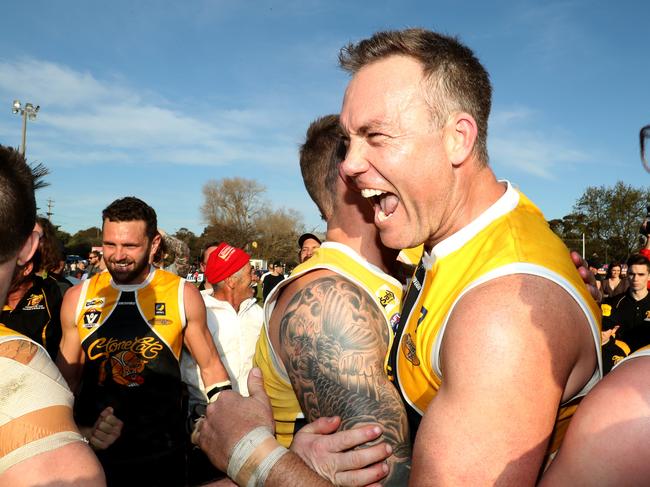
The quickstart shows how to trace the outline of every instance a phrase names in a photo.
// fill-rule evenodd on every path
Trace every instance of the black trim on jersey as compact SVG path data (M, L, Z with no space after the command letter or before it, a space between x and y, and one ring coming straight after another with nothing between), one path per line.
M397 359L400 347L402 335L413 309L424 286L426 271L421 258L407 290L395 335L389 355L387 366L388 379L393 382L399 393L406 410L412 442L413 442L421 420L421 414L411 406L406 399L398 380L397 373Z

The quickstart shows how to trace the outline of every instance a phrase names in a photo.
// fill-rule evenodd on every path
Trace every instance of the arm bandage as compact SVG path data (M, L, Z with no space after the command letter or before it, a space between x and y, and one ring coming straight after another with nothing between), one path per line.
M227 475L240 486L253 487L262 487L272 468L288 450L277 443L276 439L268 427L261 426L252 430L237 442L231 453L227 470Z

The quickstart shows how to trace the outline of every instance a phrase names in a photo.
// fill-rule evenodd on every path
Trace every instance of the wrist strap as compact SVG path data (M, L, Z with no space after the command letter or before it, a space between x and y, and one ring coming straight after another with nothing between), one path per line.
M206 393L209 403L215 402L222 391L227 390L232 390L231 380L224 381L213 384L206 388Z

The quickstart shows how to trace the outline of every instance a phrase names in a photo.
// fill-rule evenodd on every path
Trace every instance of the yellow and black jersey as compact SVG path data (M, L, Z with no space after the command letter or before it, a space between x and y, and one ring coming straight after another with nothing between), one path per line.
M392 329L388 336L393 337L392 328L399 320L402 291L402 286L397 280L366 261L361 256L345 245L333 242L324 242L311 258L297 267L289 278L283 281L272 291L264 306L265 324L258 340L254 360L263 373L265 389L270 398L276 426L276 436L279 442L285 446L290 446L294 432L302 425L303 421L297 421L304 417L283 364L273 349L268 333L268 324L278 297L284 287L294 280L309 272L320 269L327 269L348 279L367 292L382 311L386 321L386 326Z
M8 328L18 331L42 346L46 349L52 360L56 360L62 335L60 319L60 312L62 301L62 295L57 281L50 276L43 278L37 275L30 276L32 285L13 309L6 303L0 315L0 322L4 323Z
M508 185L503 196L474 221L424 254L404 299L405 307L402 312L401 331L390 352L389 377L394 378L407 407L413 435L421 417L444 380L440 365L440 350L447 322L458 301L470 291L485 282L503 276L515 274L529 274L549 279L565 290L580 306L590 326L598 359L598 367L588 385L576 397L584 395L602 376L600 353L600 313L598 307L589 294L569 257L569 252L561 241L550 230L540 211L525 196ZM563 429L576 406L570 400L558 413L558 429Z
M123 420L124 426L120 439L105 454L127 459L160 453L183 443L182 387L179 363L183 341L185 318L183 296L184 280L175 275L153 267L145 281L137 285L116 285L108 272L98 274L84 282L76 310L76 323L85 357L82 387L75 409L80 424L92 425L104 407L113 406L116 416Z

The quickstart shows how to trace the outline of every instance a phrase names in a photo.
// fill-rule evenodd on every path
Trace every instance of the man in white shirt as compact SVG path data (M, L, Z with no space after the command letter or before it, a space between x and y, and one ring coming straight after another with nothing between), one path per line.
M222 361L232 382L233 389L244 395L248 395L246 379L252 366L252 359L263 320L262 310L252 296L250 256L242 250L231 246L226 243L222 243L216 247L206 249L205 253L207 261L205 273L206 282L212 286L201 292L206 307L208 326ZM183 354L182 363L182 376L188 387L190 412L196 404L207 402L196 363L190 354Z

